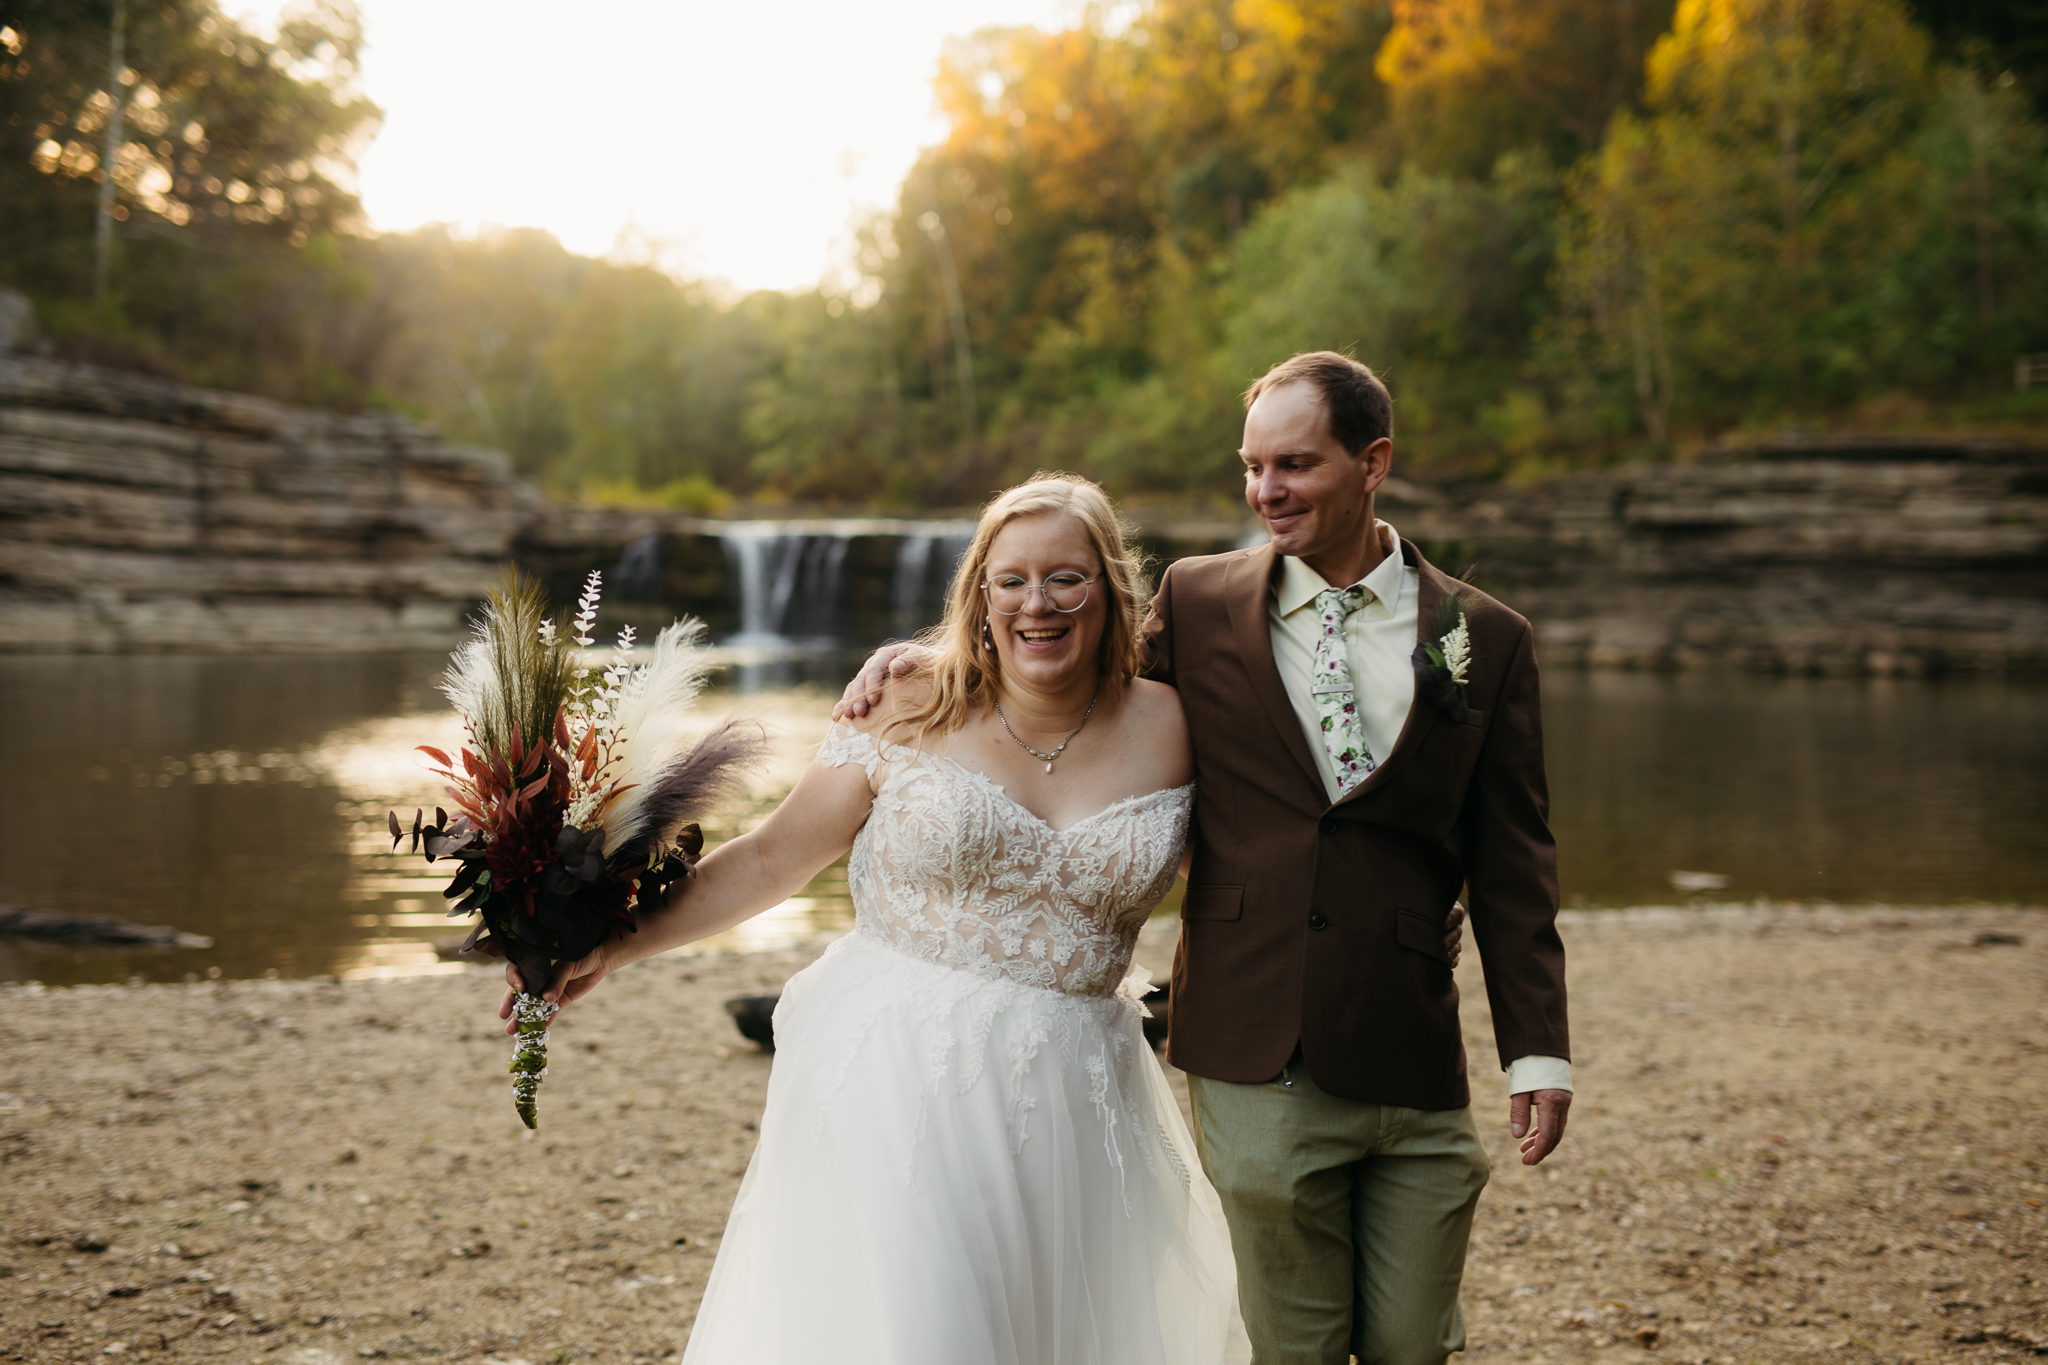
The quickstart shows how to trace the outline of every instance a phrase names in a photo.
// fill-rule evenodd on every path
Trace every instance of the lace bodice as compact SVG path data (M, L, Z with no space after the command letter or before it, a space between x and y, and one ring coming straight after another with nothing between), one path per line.
M867 734L836 723L819 750L826 766L857 764L868 772L876 792L872 812L854 842L848 870L858 933L878 937L906 955L972 973L1081 996L1112 996L1125 975L1139 928L1172 883L1189 822L1193 785L1128 797L1068 827L1055 829L1015 801L991 778L942 756L877 741Z

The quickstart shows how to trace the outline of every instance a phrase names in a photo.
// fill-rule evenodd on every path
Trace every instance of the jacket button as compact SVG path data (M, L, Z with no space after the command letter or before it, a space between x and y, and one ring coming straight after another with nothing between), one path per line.
M1324 817L1319 824L1320 833L1326 836L1334 835L1338 829L1338 823L1334 818Z
M1311 912L1308 922L1311 929L1320 931L1328 927L1329 921L1325 915L1320 912Z

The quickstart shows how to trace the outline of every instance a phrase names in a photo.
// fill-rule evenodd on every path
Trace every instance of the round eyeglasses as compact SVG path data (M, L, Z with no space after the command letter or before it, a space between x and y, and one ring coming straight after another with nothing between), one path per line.
M1076 612L1084 606L1095 578L1086 578L1076 572L1067 571L1049 575L1041 584L1032 584L1023 576L1011 574L991 577L983 585L993 612L1012 617L1025 610L1033 594L1039 593L1051 609L1064 613Z

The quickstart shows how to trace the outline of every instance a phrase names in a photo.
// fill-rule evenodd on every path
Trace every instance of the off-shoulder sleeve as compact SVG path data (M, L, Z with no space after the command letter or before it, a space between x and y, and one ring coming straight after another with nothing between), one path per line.
M851 763L862 767L872 779L885 758L873 736L843 723L833 723L820 747L818 758L827 767L837 767Z

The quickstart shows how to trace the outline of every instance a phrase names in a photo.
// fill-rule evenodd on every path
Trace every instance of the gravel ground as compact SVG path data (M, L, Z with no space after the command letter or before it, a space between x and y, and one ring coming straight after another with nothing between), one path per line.
M492 973L344 984L267 981L0 992L0 1361L56 1362L130 1357L337 1364L358 1360L673 1361L681 1349L752 1141L771 1059L737 1037L721 1006L726 997L773 990L812 954L666 956L623 973L560 1025L534 1137L513 1116ZM1565 1149L1535 1172L1514 1165L1474 953L1461 970L1481 1118L1494 1150L1495 1176L1480 1213L1465 1297L1474 1361L1983 1362L2048 1356L2048 1124L2048 915L2032 910L1696 908L1568 914L1580 1096ZM1139 960L1164 968L1173 922L1150 928Z

